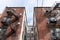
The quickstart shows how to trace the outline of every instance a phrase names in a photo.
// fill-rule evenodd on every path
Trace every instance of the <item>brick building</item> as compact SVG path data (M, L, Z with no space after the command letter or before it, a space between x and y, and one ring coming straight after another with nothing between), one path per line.
M0 27L4 27L2 26L3 24L1 22L3 17L7 16L7 12L8 10L12 11L14 15L18 16L19 17L18 20L12 23L10 25L8 25L8 27L5 33L5 35L9 35L6 39L6 40L23 40L23 37L24 36L23 33L24 31L23 30L24 30L24 28L27 26L25 24L27 24L27 18L26 18L26 10L25 10L25 7L6 7L2 14L1 14L2 15L0 19ZM14 21L15 20L15 17L14 16L12 16L12 19L10 19ZM11 34L11 33L13 30L17 31L15 33ZM13 29L13 30L10 29ZM9 34L10 34L10 35Z
M60 23L60 21L58 21L56 25L53 25L53 24L48 23L49 21L47 21L47 17L49 18L50 17L54 16L54 15L57 11L56 10L59 10L60 8L58 8L55 10L52 13L51 15L45 15L46 10L50 11L52 8L51 7L36 7L34 8L34 24L35 24L35 28L36 30L35 30L36 32L35 33L36 33L36 38L37 40L53 40L53 38L56 38L57 37L57 40L59 40L60 39L60 36L57 36L60 35L60 32L59 31L60 31L60 27L59 27L60 26L59 23ZM60 16L56 17L57 20L60 20ZM59 14L58 12L57 14ZM51 15L53 15L51 16ZM46 16L48 16L46 17ZM54 32L53 31L54 30ZM55 33L53 34L53 33ZM56 34L54 35L54 34ZM54 36L53 35L54 35ZM56 35L56 36L55 36Z

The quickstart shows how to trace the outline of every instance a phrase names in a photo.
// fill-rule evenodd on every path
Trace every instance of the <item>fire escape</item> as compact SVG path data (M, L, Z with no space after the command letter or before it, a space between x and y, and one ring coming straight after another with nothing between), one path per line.
M51 8L51 10L46 10L45 14L47 21L47 25L49 28L51 35L51 39L49 40L60 40L60 7L59 9L60 3L56 3L55 7Z
M6 12L7 13L7 16L4 16L4 17L3 16L1 22L3 24L2 27L0 27L0 40L6 40L10 36L13 35L13 34L16 35L16 31L17 29L14 29L18 27L15 27L13 28L11 27L12 25L11 24L13 24L14 22L17 22L19 20L19 16L16 16L12 11L12 10L8 10ZM5 34L7 30L7 28L9 27L9 25L12 31L7 34ZM11 20L12 16L14 16L15 18L14 20ZM17 26L18 24L14 25ZM11 26L10 26L11 25ZM13 40L13 39L12 40ZM14 40L15 40L15 39Z

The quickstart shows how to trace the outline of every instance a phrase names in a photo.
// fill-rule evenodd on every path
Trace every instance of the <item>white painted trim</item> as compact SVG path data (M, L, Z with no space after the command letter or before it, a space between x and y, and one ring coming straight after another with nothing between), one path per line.
M35 30L36 34L38 30L36 26L37 25L36 22L36 16L34 14L34 21L33 19L34 23ZM37 39L38 40L38 36ZM38 35L38 34L37 33L37 35Z
M25 18L24 19L25 15L25 10L24 8L23 19L22 24L21 33L19 37L19 40L20 40L24 39L22 37L24 28L23 24L24 26L24 22Z
M34 26L36 26L36 18L35 16L33 22L34 20Z

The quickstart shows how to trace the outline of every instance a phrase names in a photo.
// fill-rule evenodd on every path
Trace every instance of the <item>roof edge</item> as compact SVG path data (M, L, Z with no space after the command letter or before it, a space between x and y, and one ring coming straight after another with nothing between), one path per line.
M6 8L26 8L24 7L10 7L6 6Z
M52 8L50 7L33 7L36 8ZM59 6L58 8L60 8Z

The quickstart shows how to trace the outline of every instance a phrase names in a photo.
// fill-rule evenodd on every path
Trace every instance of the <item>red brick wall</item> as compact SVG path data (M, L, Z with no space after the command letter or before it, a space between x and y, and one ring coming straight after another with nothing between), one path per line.
M35 7L34 10L34 15L36 19L36 23L37 31L37 39L40 40L49 40L50 38L50 34L49 29L47 25L46 17L44 15L44 8L40 7Z
M21 13L22 15L19 18L20 25L18 25L18 27L17 26L13 26L16 25L16 23L13 23L11 27L14 28L14 27L17 27L18 29L17 28L16 35L17 35L17 38L18 38L18 36L20 35L21 32L21 28L22 28L23 14L24 13L25 9L24 7L6 7L5 10L3 11L3 13L2 13L2 17L7 15L6 13L6 10L8 10L8 9L15 9L16 13L13 14L17 15L18 17L19 13ZM10 28L10 27L8 27L7 31L6 32L7 35L9 32L12 31ZM12 40L12 35L10 37L7 38L7 40ZM2 24L0 25L1 28ZM18 40L18 39L15 39ZM14 18L14 17L13 17ZM1 23L1 22L0 23ZM18 22L17 22L18 23ZM10 26L10 25L9 26Z

